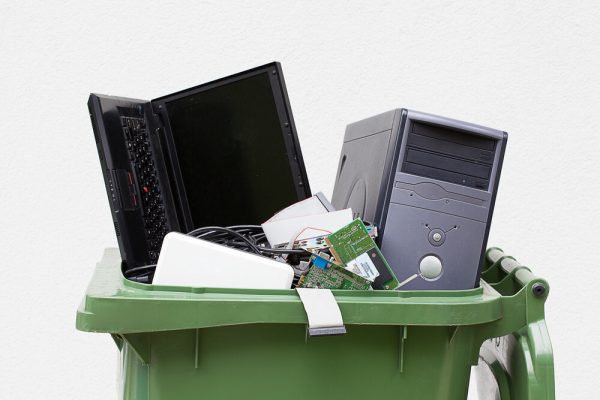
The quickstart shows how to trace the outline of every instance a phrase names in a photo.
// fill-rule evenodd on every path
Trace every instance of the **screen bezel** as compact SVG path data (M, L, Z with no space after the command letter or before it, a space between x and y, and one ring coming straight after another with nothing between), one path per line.
M181 172L168 114L168 103L181 99L185 97L251 77L260 74L268 74L270 83L274 98L281 130L296 191L298 201L304 200L312 195L310 188L293 118L289 100L280 63L274 62L185 90L161 97L151 101L154 112L159 115L164 128L161 139L165 144L165 157L169 158L168 167L171 186L175 200L178 206L177 213L182 232L188 232L195 228L193 223L192 216Z

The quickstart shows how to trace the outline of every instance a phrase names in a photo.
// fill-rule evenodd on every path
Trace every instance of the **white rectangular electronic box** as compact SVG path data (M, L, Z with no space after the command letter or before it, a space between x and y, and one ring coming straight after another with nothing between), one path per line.
M152 283L156 285L199 287L237 288L262 289L290 289L294 275L293 270L288 264L268 258L214 243L175 232L171 232L165 236Z

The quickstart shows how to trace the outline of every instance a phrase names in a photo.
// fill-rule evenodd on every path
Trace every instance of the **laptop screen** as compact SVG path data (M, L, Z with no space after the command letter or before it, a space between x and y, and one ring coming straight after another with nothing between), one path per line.
M197 91L165 103L178 163L194 228L212 225L223 226L245 224L260 224L279 210L299 200L297 188L298 177L294 176L290 163L296 155L290 154L277 107L271 80L267 71Z

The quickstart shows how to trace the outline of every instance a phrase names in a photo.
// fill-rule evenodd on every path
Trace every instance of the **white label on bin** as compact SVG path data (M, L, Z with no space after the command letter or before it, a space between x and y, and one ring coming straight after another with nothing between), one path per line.
M337 303L330 289L296 288L304 307L308 318L309 328L343 327L343 320L341 312Z

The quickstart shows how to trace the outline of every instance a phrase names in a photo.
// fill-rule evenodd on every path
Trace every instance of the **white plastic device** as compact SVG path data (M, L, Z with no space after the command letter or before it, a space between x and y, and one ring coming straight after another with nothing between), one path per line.
M294 275L293 270L288 264L240 250L235 249L175 232L171 232L166 235L164 239L154 275L153 284L159 285L201 287L238 288L265 289L290 289Z

